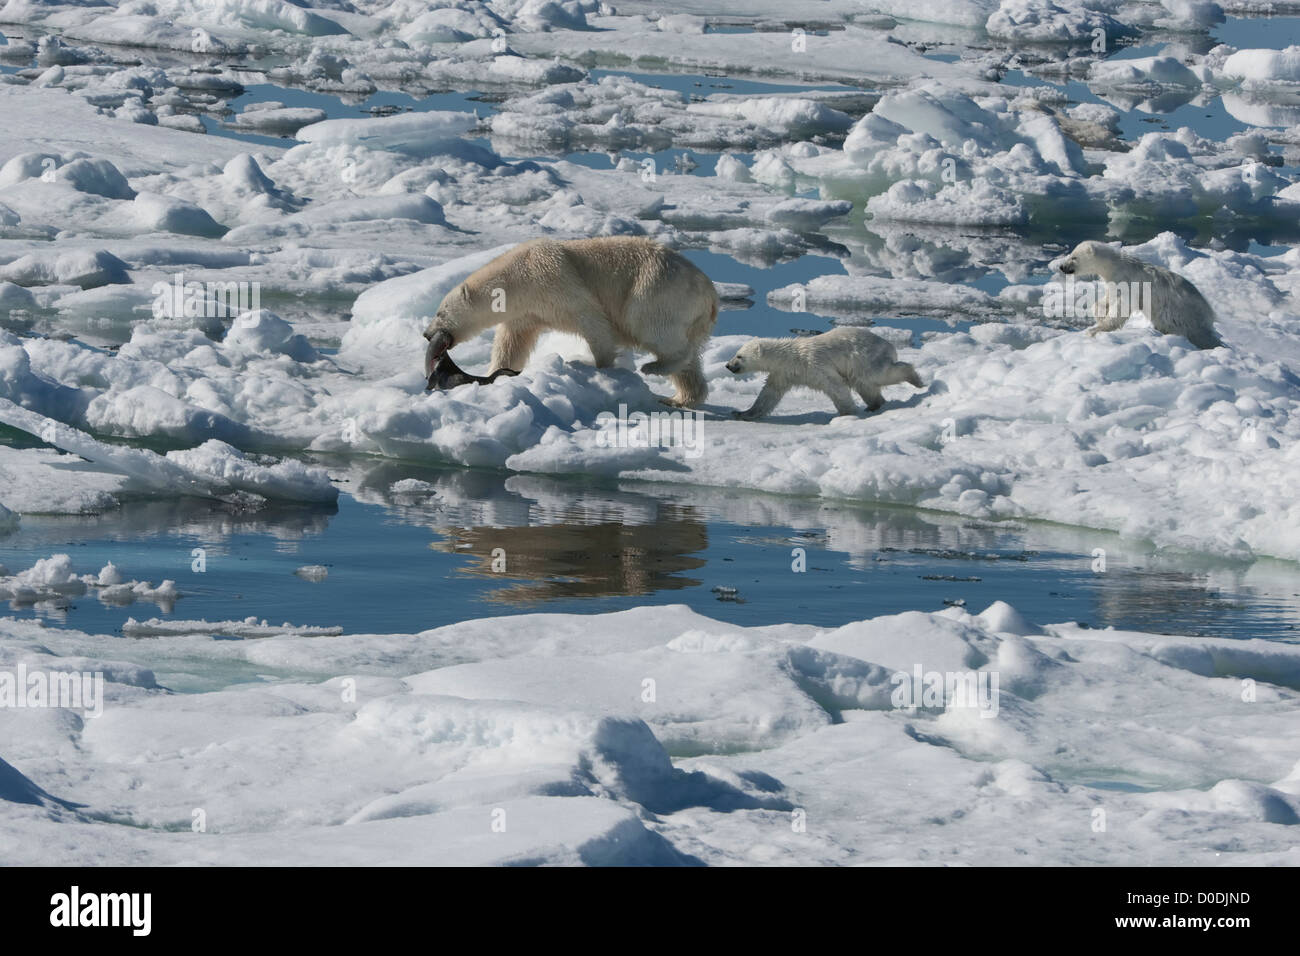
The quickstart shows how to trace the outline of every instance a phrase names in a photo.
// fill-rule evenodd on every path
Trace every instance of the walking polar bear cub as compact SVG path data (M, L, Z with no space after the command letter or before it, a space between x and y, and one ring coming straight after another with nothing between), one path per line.
M1094 313L1097 323L1088 330L1090 335L1121 328L1133 312L1141 308L1156 329L1164 334L1181 335L1202 350L1223 345L1214 328L1215 316L1212 308L1197 289L1184 278L1162 267L1148 264L1101 242L1086 241L1081 243L1057 266L1063 274L1096 275L1106 284L1107 292L1096 296ZM1123 293L1112 301L1110 289Z
M717 319L718 298L712 281L685 258L648 238L606 237L564 241L537 239L520 244L473 273L444 297L426 331L426 375L432 376L442 355L453 346L497 326L490 368L521 370L544 329L578 334L588 342L597 368L613 365L621 348L639 348L653 353L657 359L640 367L643 374L668 375L677 392L666 404L689 408L703 401L708 391L699 356Z
M828 394L839 415L852 415L858 412L851 393L856 391L872 412L884 405L881 390L884 386L906 382L919 389L924 385L912 365L898 361L894 346L879 336L860 328L840 327L817 335L788 339L755 339L746 343L725 366L732 373L768 372L768 377L752 407L736 415L747 420L762 417L773 411L789 389L800 385Z

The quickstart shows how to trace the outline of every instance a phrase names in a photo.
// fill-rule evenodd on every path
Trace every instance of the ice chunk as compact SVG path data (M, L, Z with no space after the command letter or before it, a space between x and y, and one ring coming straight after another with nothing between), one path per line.
M195 635L227 636L246 639L288 635L308 637L322 637L342 634L342 627L297 626L286 622L280 625L270 625L266 621L250 617L241 621L171 620L153 619L139 621L129 617L122 629L124 635L130 637L161 637Z
M345 145L359 145L375 150L389 150L417 157L435 155L441 152L462 150L468 145L459 140L460 136L474 128L478 121L472 113L429 111L374 119L334 119L310 125L298 130L297 137L300 141L322 147Z
M514 246L510 243L454 259L444 264L379 283L362 293L353 304L351 324L343 339L340 354L354 361L377 351L398 351L409 355L414 348L418 353L423 347L422 332L431 320L443 297L470 274Z
M135 193L117 168L106 159L78 159L56 169L55 181L66 182L78 190L112 199L131 199L135 197Z
M1258 85L1280 83L1300 84L1300 46L1289 46L1282 50L1260 49L1239 50L1227 57L1219 70L1224 76Z
M272 354L282 354L301 362L315 362L321 357L304 336L294 333L291 325L270 311L263 309L241 314L235 320L224 337L225 347Z
M75 285L85 289L106 285L128 283L130 280L126 263L104 250L87 249L68 251L50 249L26 254L0 267L0 279L27 286L36 285Z
M149 450L106 444L64 424L29 411L0 397L0 421L41 438L49 443L126 475L138 489L163 494L215 497L237 491L254 493L263 497L315 502L333 502L338 494L324 470L291 460L271 465L255 464L230 445L214 440L188 451L172 451L163 456Z

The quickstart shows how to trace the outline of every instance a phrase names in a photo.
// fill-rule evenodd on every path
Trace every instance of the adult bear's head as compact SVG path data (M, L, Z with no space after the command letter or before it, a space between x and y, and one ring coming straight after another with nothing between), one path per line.
M439 361L443 358L448 350L455 342L454 335L444 330L431 328L424 333L428 343L425 356L425 372L429 388L433 387L433 377Z
M456 343L473 337L500 320L501 316L493 316L488 302L479 303L481 297L470 280L465 280L444 296L435 315L423 333L428 343L425 358L425 376L431 376L438 361Z
M1057 268L1063 274L1097 275L1102 272L1101 264L1117 258L1115 251L1107 245L1097 241L1089 240L1081 243L1063 260L1059 262Z

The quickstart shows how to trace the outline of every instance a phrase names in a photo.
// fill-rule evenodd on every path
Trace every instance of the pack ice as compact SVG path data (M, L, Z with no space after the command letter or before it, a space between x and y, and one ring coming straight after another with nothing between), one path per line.
M1208 32L1251 0L1103 3L1075 0L781 0L599 3L595 0L412 4L405 1L165 0L95 4L4 0L0 27L0 424L29 438L0 446L0 534L30 515L101 512L133 498L199 496L249 510L271 501L330 505L340 492L321 462L373 458L553 475L582 474L941 510L980 520L1037 519L1123 533L1163 548L1300 561L1300 248L1296 247L1299 47L1238 50ZM134 608L123 637L0 619L0 671L102 673L104 715L15 705L0 725L0 856L15 863L102 862L449 863L1021 862L1296 862L1283 836L1300 809L1294 644L1183 638L1028 622L1006 605L868 619L827 631L793 623L741 628L678 607L476 620L421 634L356 635L260 620L184 621L183 592L51 553L0 575L0 598L20 610L88 597ZM421 333L445 293L522 239L639 235L762 270L813 262L822 274L772 288L765 299L798 326L927 315L957 324L923 333L877 324L927 386L887 388L881 413L837 418L817 394L795 392L764 422L733 421L763 384L724 368L748 335L716 334L702 356L710 388L696 451L609 442L609 413L658 411L668 383L637 373L642 355L597 370L581 341L548 335L518 377L426 394ZM1083 237L1122 242L1126 253L1189 278L1214 307L1225 347L1201 351L1134 316L1122 330L1089 337L1090 314L1060 319L1041 307L1053 259ZM998 682L997 713L943 699L909 709L894 698L916 669ZM1220 107L1237 132L1128 126L1136 111ZM415 96L481 93L389 116L356 113L378 90ZM486 374L491 336L455 345L459 365ZM1149 56L1108 56L1129 41L1152 47ZM744 298L733 276L717 276L725 299ZM645 75L688 72L699 89Z
M18 706L0 726L0 840L8 863L76 864L90 852L101 862L323 864L1024 863L1295 863L1281 828L1300 822L1300 754L1296 749L1300 651L1273 641L1217 641L1031 624L1000 602L975 616L960 609L874 618L827 631L793 624L742 629L675 605L602 615L541 615L472 621L418 634L321 636L261 625L262 640L213 640L226 625L175 622L150 641L123 641L11 619L0 620L0 662L10 671L99 673L105 678L102 715ZM928 672L997 675L991 698L930 700L918 689L914 708L897 706L899 689Z

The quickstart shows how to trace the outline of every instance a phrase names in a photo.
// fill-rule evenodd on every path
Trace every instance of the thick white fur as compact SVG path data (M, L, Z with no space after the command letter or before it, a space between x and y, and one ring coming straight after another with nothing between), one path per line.
M1212 308L1196 288L1184 278L1162 267L1148 264L1101 242L1086 241L1079 244L1058 267L1064 274L1095 275L1108 284L1149 283L1151 313L1148 317L1154 328L1164 334L1181 335L1201 349L1215 348L1222 344L1214 328L1215 316ZM1128 309L1112 309L1107 294L1096 295L1094 313L1097 323L1087 331L1092 335L1102 331L1113 331L1123 326L1132 312L1141 307L1141 300L1131 302Z
M858 413L851 393L856 392L872 412L883 405L881 390L884 386L905 382L919 388L923 384L912 365L898 361L894 346L879 336L861 328L841 327L813 336L785 339L754 339L743 345L726 367L735 373L767 372L768 377L753 406L737 416L748 419L760 418L772 412L790 388L801 386L818 390L829 396L839 415L850 415Z
M669 376L677 390L668 404L690 407L704 400L708 390L698 357L717 319L717 292L708 277L685 258L650 239L630 237L607 237L565 241L541 239L525 242L488 263L447 294L424 335L447 331L457 343L497 326L490 368L522 369L542 332L551 329L576 334L586 339L598 368L612 365L623 347L653 352L657 359L642 366L642 373Z

